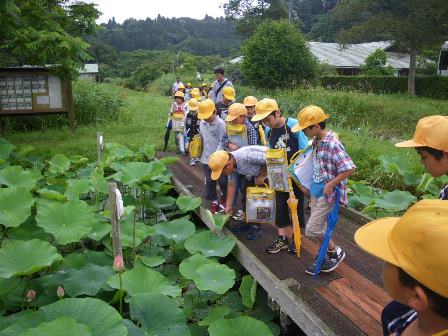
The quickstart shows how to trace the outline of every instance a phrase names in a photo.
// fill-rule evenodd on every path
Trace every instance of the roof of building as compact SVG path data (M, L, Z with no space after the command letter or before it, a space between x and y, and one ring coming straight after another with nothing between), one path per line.
M83 69L80 69L79 72L80 74L93 73L97 73L99 72L98 68L98 64L85 64Z
M335 67L358 68L365 62L366 58L376 50L379 49L385 50L387 54L387 64L396 69L408 69L410 60L409 54L405 53L391 52L386 51L390 47L391 47L393 43L389 41L382 41L378 42L374 42L348 45L344 47L337 43L309 42L311 52L318 58L320 62L325 62Z

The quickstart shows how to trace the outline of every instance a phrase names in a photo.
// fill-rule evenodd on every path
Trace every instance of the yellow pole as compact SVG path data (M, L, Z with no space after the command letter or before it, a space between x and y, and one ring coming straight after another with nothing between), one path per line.
M300 225L297 213L298 201L295 196L294 193L291 176L288 178L289 186L289 192L290 196L287 202L289 208L291 213L291 217L293 226L294 238L295 243L297 252L297 256L300 257L301 239L301 234Z

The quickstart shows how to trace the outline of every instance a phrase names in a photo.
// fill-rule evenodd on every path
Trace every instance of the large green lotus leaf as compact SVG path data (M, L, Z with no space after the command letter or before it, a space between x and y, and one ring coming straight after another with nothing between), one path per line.
M116 143L110 142L112 143L106 143L105 146L105 151L107 155L111 155L115 157L115 159L120 160L126 158L130 158L132 157L136 154L128 148L122 145Z
M41 228L36 225L35 217L28 217L28 219L18 227L13 227L8 229L7 235L9 239L20 240L30 240L36 238L45 241L52 241L52 235L47 233Z
M124 326L125 325L128 330L128 336L147 336L147 335L144 330L138 327L131 321L127 319L123 320L123 322Z
M31 194L28 190L20 188L12 187L10 188L0 188L0 223L7 227L17 227L27 219L31 214L31 208L34 202L33 198Z
M99 241L107 235L111 230L111 224L102 217L97 214L95 214L96 219L94 224L89 234L88 235L89 238L96 241Z
M50 172L54 174L62 174L68 170L70 169L70 161L65 155L61 154L55 154L57 155L53 156L51 160L49 160L50 168Z
M91 171L90 178L91 184L93 188L96 192L100 192L104 194L108 194L108 182L104 176L104 170L99 167L97 167Z
M148 160L153 160L155 156L155 149L153 145L145 145L141 147L140 147L138 151L139 154L142 154L146 156Z
M158 335L169 336L189 336L190 334L189 329L187 328L185 316L183 312L177 305L175 300L171 299L164 295L158 294L140 294L132 298L129 303L131 316L133 320L138 320L142 325L148 336L154 336Z
M120 170L115 174L111 177L121 182L126 185L130 185L134 186L150 180L158 180L167 168L161 163L156 161L148 162L131 162L123 164Z
M234 270L225 265L214 263L206 264L198 268L196 272L196 275L193 280L199 290L210 290L215 292L219 294L223 294L232 287L235 283L235 279L236 275Z
M162 256L157 255L149 257L147 256L139 256L138 254L137 258L145 265L149 267L156 267L162 264L166 261L166 258Z
M67 298L42 307L36 312L25 317L1 332L0 336L17 336L24 332L28 329L37 327L43 322L50 322L62 317L69 317L74 319L77 323L87 325L90 329L93 336L122 336L127 334L127 329L123 324L123 320L119 313L112 307L102 300L91 298Z
M2 142L1 144L0 142L0 163L1 163L8 160L10 155L15 148L16 148L15 146L11 144L6 142Z
M71 269L68 276L64 282L64 287L69 296L74 297L82 295L94 296L98 294L101 289L107 289L107 279L115 273L111 266L100 266L92 264L88 264L80 269Z
M56 190L46 189L47 188L44 188L37 190L37 193L41 196L39 197L50 200L61 201L67 201L66 196Z
M90 329L87 325L83 324L77 323L75 319L68 317L62 317L50 322L44 322L37 326L38 327L28 329L23 333L19 336L62 336L60 335L69 336L92 336Z
M210 210L206 210L206 213L208 217L212 223L217 229L222 230L222 229L225 224L230 218L230 216L229 215L217 214L212 214Z
M19 187L30 191L35 187L38 179L34 173L30 171L26 171L20 166L8 166L0 171L0 183L9 187Z
M409 160L401 156L392 156L385 154L382 155L378 157L380 161L385 172L390 173L399 173L400 175L404 175L410 173L412 170Z
M77 242L91 231L95 222L95 215L93 208L82 201L77 200L73 200L65 203L54 203L40 206L36 216L37 225L43 228L45 231L54 235L58 243L63 245L73 242Z
M185 241L185 247L189 253L194 254L198 252L202 253L206 257L214 256L223 257L227 256L232 250L236 243L235 240L229 237L218 237L214 235L211 231L208 230L197 233Z
M391 192L387 192L381 195L380 198L375 201L376 205L377 206L391 212L397 212L405 210L413 203L418 199L407 191L402 191L396 190Z
M161 209L169 207L173 205L174 205L176 200L173 197L169 196L162 196L158 195L153 199L151 201L152 207L157 209Z
M149 293L162 294L173 297L180 296L181 290L176 286L171 285L167 278L158 272L145 266L138 265L131 270L127 271L122 274L122 280L123 288L129 295L133 296L137 294ZM107 283L111 288L120 289L119 276L115 275L108 279Z
M231 311L231 309L227 306L215 306L217 307L213 307L207 314L206 317L199 322L198 323L199 326L209 326L213 321L221 319L228 315Z
M74 268L79 269L88 264L94 264L100 266L111 266L113 263L113 258L105 253L104 251L96 251L89 250L81 252L74 252L69 254L65 256L63 261L62 268L67 269Z
M252 309L256 299L256 295L257 283L255 279L250 275L246 275L242 277L242 279L241 284L239 290L242 300L244 306L250 309Z
M182 212L187 212L195 209L199 207L202 203L202 198L198 197L193 197L181 195L177 198L176 203L179 208Z
M249 335L266 336L273 336L270 330L266 324L262 322L248 316L243 316L233 319L222 319L214 321L209 327L208 330L210 336L245 336Z
M91 180L85 179L69 179L71 180L67 180L67 187L65 193L67 200L78 200L81 194L84 194L94 190L91 186L90 181Z
M34 239L27 241L11 241L2 248L0 250L0 278L9 278L13 276L32 274L40 270L49 266L54 262L62 259L62 256L58 253L56 248L47 242L36 239Z
M206 264L216 263L218 262L214 259L204 257L201 253L197 253L183 260L179 265L179 271L184 278L188 279L193 280L197 274L197 269L202 266Z
M155 226L155 232L163 236L168 239L173 240L178 243L193 235L196 232L194 223L188 220L188 217L183 217L174 220L160 223Z

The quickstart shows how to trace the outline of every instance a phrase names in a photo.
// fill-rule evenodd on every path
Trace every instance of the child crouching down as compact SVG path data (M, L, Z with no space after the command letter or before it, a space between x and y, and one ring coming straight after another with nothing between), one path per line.
M183 137L184 136L184 125L185 119L187 112L187 104L184 99L184 93L180 91L177 91L174 96L174 101L171 106L170 117L172 128L175 134L175 143L177 147L177 154L184 154L185 152ZM182 137L181 139L178 138Z
M188 106L189 110L187 115L185 119L185 133L186 137L185 142L185 151L188 152L190 143L194 136L199 134L200 121L198 118L197 112L199 108L199 103L196 98L191 98L188 102ZM190 166L194 166L199 159L195 158L190 158Z
M310 189L311 199L310 203L311 209L311 214L306 226L305 234L309 237L316 238L319 242L323 241L327 225L327 216L331 211L336 201L336 195L335 188L339 188L340 192L340 203L344 205L348 203L347 196L347 178L353 174L356 168L351 158L346 152L344 147L335 134L330 130L326 130L326 120L330 117L320 107L311 105L306 107L300 111L297 117L299 124L293 127L292 132L302 130L307 137L314 138L312 144L312 152L313 168L311 190ZM327 252L326 257L321 267L321 272L330 272L337 268L340 263L345 257L345 252L330 239ZM304 272L313 276L317 259L316 256L313 264L309 265Z
M221 192L221 196L219 201L216 189L217 185L216 181L211 178L211 170L208 165L209 158L212 153L227 147L226 125L224 121L217 116L214 102L209 99L199 102L199 107L198 118L201 120L200 125L200 132L202 139L202 151L200 161L203 165L205 181L205 193L204 198L212 202L210 210L213 213L224 212L226 207L227 183L227 176L221 176L218 180Z
M361 248L384 261L383 274L385 288L392 298L408 306L412 309L404 315L392 321L389 325L389 330L393 335L412 336L421 336L426 335L439 336L448 335L448 256L444 253L448 239L448 202L441 200L422 200L415 204L401 217L395 217L383 218L369 223L357 230L354 237L356 242Z

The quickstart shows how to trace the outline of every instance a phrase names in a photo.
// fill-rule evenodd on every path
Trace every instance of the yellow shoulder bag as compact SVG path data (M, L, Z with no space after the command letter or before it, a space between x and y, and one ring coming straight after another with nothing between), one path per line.
M266 158L267 168L269 183L270 187L276 191L289 192L289 188L287 168L287 163L288 163L286 150L280 149L268 149L266 153Z
M191 158L198 158L201 156L202 152L202 139L200 135L198 134L194 136L190 143L189 148L189 153Z
M275 224L275 192L273 189L266 187L248 187L246 194L246 222L250 223L271 224Z

